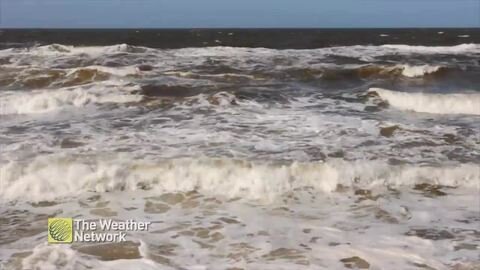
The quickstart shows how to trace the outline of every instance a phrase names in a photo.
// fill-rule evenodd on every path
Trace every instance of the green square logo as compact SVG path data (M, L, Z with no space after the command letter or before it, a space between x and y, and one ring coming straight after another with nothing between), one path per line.
M48 243L72 243L73 239L73 218L48 218Z

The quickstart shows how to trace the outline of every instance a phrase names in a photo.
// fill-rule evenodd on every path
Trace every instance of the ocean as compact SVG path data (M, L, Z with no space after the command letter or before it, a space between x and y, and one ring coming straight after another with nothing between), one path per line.
M0 269L9 269L273 269L480 269L480 29L178 29L78 30L5 29L0 31ZM127 232L124 242L74 242L70 244L47 244L47 218L63 217L86 221L113 220L122 226L144 224L147 228Z

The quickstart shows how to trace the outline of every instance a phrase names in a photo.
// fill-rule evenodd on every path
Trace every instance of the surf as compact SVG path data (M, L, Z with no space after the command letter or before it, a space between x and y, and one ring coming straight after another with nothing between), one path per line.
M462 93L440 94L430 93L394 91L381 88L371 88L366 92L376 94L383 100L393 107L397 109L422 113L443 114L455 114L480 115L480 94L474 93Z

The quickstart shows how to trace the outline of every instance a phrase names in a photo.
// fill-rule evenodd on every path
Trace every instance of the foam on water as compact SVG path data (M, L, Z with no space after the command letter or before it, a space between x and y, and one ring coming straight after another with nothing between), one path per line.
M88 54L93 56L97 56L101 54L111 54L133 52L145 52L148 48L136 46L132 46L125 44L120 44L108 46L93 46L89 47L77 46L69 46L58 44L50 44L52 45L47 45L36 47L33 50L30 48L19 50L14 50L17 52L30 53L43 55L50 56L55 56L65 54Z
M472 88L478 83L478 59L480 44L465 44L449 47L434 47L401 45L336 47L306 50L218 47L173 49L155 49L125 45L84 47L53 45L0 51L0 221L0 269L225 269L232 267L247 269L335 269L366 267L373 269L465 269L478 267L478 194L480 190L480 128L478 124L480 97L477 92L457 91ZM151 221L154 227L149 233L135 232L128 236L132 242L100 247L77 243L70 246L46 245L45 219L52 215L89 219L102 217Z
M61 211L62 215L93 220L107 213L110 217L121 220L132 219L152 222L151 232L130 232L127 237L130 242L100 246L77 243L73 245L46 245L44 237L35 236L22 238L22 227L18 228L18 235L14 234L16 241L4 246L5 253L0 254L0 259L4 259L6 269L159 269L226 269L230 267L261 269L345 269L353 266L376 269L398 269L428 267L439 269L475 269L478 265L478 227L475 221L476 206L470 203L476 199L475 194L465 189L436 190L426 198L421 190L409 193L407 189L390 190L391 194L374 190L344 191L326 196L320 196L308 190L300 190L287 194L283 200L271 205L259 205L251 201L229 200L194 192L161 194L140 192L119 194L114 192L100 195L88 194L75 200L45 207L29 207L24 205L30 216ZM37 225L31 225L30 230L44 229L44 219ZM15 214L17 218L22 218L23 212ZM5 255L14 253L10 258Z
M413 53L430 54L457 54L474 53L478 53L480 50L480 44L461 44L454 46L421 46L399 45L382 45L381 47L395 50L399 52Z
M26 56L35 56L29 61L36 61L37 57L46 58L55 58L87 56L91 58L101 58L108 56L122 54L135 55L139 57L145 55L165 57L167 61L163 64L170 64L170 57L174 57L180 61L188 57L190 62L206 57L226 57L238 60L239 57L247 60L253 57L260 61L264 57L287 56L293 59L298 56L307 58L316 57L325 57L333 55L350 57L354 57L368 61L375 57L380 56L400 54L423 54L427 55L438 54L474 54L480 52L480 44L462 44L448 47L440 46L421 46L399 45L365 46L344 46L303 50L297 50L293 49L281 50L262 48L213 47L199 48L169 49L154 49L123 44L109 46L87 47L78 47L55 44L53 45L43 46L24 49L8 49L0 50L0 56L5 56L14 55L15 57L10 60L13 64L18 60L27 61ZM241 65L243 61L239 61L236 63Z
M55 245L39 244L34 248L32 253L26 257L21 261L21 269L37 269L42 270L57 269L61 270L76 269L96 269L103 270L130 269L149 270L158 269L158 265L154 262L146 258L142 258L131 260L126 260L104 261L93 260L87 256L76 251L68 246ZM174 269L169 267L165 267L162 269ZM138 250L144 249L143 247Z
M386 89L376 88L371 88L367 91L377 93L381 98L385 100L394 107L403 110L408 110L418 112L438 114L463 114L480 115L480 94L473 93L471 94L438 94L416 93L394 91Z
M117 103L122 103L137 102L141 100L142 96L128 93L129 92L105 86L98 85L86 87L70 89L50 90L39 90L31 92L3 91L0 94L0 115L23 114L38 114L67 109L70 107L83 107L92 104Z
M434 73L440 70L443 67L437 66L431 66L427 65L419 66L414 66L404 65L400 67L404 70L402 70L402 75L408 77L421 77L425 75Z
M95 65L96 66L88 66L80 68L75 68L71 69L67 75L68 77L68 74L72 74L79 71L79 70L86 69L91 69L110 74L116 76L123 77L133 75L138 75L140 72L137 67L133 66L112 67L108 67Z
M125 157L100 159L94 160L90 159L82 160L63 155L51 157L42 157L26 164L19 162L10 162L1 166L0 198L7 201L27 198L33 201L54 200L58 197L77 195L87 192L107 192L123 190L139 190L143 189L154 190L160 193L171 192L185 192L195 190L208 194L230 198L242 198L267 202L300 188L312 188L317 191L329 193L335 191L338 185L349 187L370 188L381 186L411 186L422 183L455 187L466 187L480 189L480 167L470 164L443 168L411 166L390 166L381 162L354 162L332 161L327 163L317 162L303 163L297 162L283 165L224 159L179 159L160 161L135 161Z

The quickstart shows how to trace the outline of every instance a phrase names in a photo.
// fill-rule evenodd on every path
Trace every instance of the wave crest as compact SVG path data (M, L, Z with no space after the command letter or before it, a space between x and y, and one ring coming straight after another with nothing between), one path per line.
M44 90L26 93L18 93L14 91L4 94L0 100L0 115L23 114L37 114L50 112L64 109L70 107L83 107L89 104L118 103L127 103L140 101L143 97L140 95L132 94L118 90L101 87L96 87L93 89L86 89L78 88L74 89L48 90Z
M419 93L411 93L394 91L380 88L371 88L367 91L370 93L375 93L383 100L387 101L389 105L401 110L405 110L425 113L442 114L463 114L480 115L480 94L441 94Z
M297 189L310 188L320 192L334 192L338 186L369 188L384 186L410 186L421 183L458 187L468 187L479 188L480 178L480 168L474 165L466 164L455 167L422 167L410 165L394 166L382 162L364 161L350 162L335 160L326 163L318 162L279 164L227 159L176 159L160 161L133 160L126 157L102 158L85 160L66 155L62 156L42 156L27 164L12 161L0 167L1 178L0 185L0 198L7 200L28 198L30 200L47 200L74 195L78 195L84 192L101 192L145 189L160 192L181 192L195 190L205 193L233 198L237 197L268 202L284 194Z

